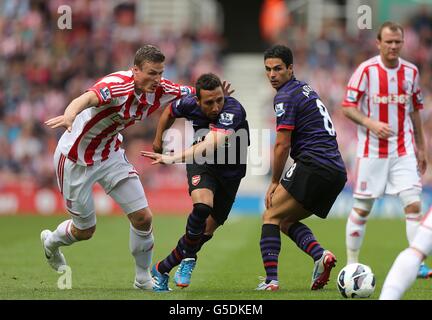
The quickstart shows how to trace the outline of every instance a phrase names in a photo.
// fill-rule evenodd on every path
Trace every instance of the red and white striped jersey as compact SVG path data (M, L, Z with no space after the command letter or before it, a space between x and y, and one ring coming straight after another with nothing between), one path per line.
M60 151L69 159L79 164L88 166L94 164L94 162L106 160L111 154L119 149L122 139L120 131L140 120L144 119L160 107L165 106L176 99L195 92L195 88L176 84L163 78L154 93L136 93L134 89L134 79L132 70L116 72L108 75L99 80L96 84L87 90L95 92L99 100L98 105L83 110L74 120L71 132L66 131L62 136L59 142Z
M357 135L358 139L357 156L362 157L379 158L398 157L409 154L414 154L413 126L409 114L414 110L423 109L422 93L419 84L419 72L416 66L403 59L399 59L399 67L392 69L385 67L379 55L362 63L356 70L349 81L343 103L343 107L359 107L360 111L372 119L387 123L395 134L387 139L381 139L365 127L359 125Z

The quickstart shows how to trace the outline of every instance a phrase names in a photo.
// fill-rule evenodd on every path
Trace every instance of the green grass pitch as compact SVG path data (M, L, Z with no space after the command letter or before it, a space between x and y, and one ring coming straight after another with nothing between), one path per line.
M191 286L185 289L176 288L171 282L172 292L164 293L142 292L132 288L134 273L134 264L128 248L129 234L128 220L124 217L98 217L97 231L92 239L62 249L72 270L72 290L61 290L57 288L57 281L60 275L48 267L42 252L39 236L41 230L47 228L53 230L66 216L45 217L37 216L0 216L0 299L113 299L174 300L178 299L189 300L199 299L224 300L259 300L264 299L293 300L313 300L342 299L336 287L336 276L345 263L345 252L344 237L346 221L341 219L311 219L305 220L324 247L333 251L339 259L329 283L324 290L312 292L309 288L313 264L311 258L302 252L286 237L282 236L282 248L279 260L280 291L276 292L258 292L254 290L259 281L257 276L264 275L259 246L261 222L259 217L232 216L226 224L217 231L213 239L205 245L199 255L197 266L193 274ZM389 220L373 219L368 222L367 233L360 258L362 262L369 265L376 275L377 287L371 299L377 299L386 274L399 251L406 247L405 224L403 220ZM154 219L154 229L155 241L154 261L164 258L176 244L185 227L186 216L160 216L156 215ZM431 280L418 280L405 296L406 299L431 299Z

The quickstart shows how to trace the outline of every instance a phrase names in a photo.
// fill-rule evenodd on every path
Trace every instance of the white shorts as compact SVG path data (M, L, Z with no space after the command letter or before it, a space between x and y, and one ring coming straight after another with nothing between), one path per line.
M128 162L123 149L119 149L118 151L111 154L110 158L104 161L100 161L91 166L83 166L75 163L64 156L57 147L54 156L54 161L59 189L63 196L67 209L71 215L75 226L82 230L90 228L96 224L96 218L92 192L94 183L99 183L108 194L122 207L126 214L142 209L148 206L143 187L138 178L138 174L133 165ZM125 180L126 186L122 183L118 183Z
M356 171L356 180L354 190L354 198L362 199L377 198L385 194L393 195L398 194L402 191L410 189L422 189L421 179L418 170L416 157L413 155L408 155L396 158L357 158Z

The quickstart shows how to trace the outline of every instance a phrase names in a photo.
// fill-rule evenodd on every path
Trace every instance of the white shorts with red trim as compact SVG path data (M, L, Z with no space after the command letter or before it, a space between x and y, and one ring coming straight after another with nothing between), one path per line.
M63 196L68 211L71 215L75 226L81 230L90 228L96 224L96 220L93 196L93 185L98 182L108 194L122 207L126 214L147 207L148 203L142 186L138 178L138 174L133 165L128 162L123 149L113 152L107 160L97 162L91 166L83 166L76 163L64 156L57 147L54 156L54 161L59 189ZM131 177L130 187L126 195L122 192L115 192L119 182ZM132 208L128 205L125 206L125 198L132 200L135 208Z
M356 180L354 188L354 198L362 199L377 198L385 194L393 195L398 194L402 191L412 189L417 189L422 190L421 179L417 167L417 161L415 155L407 155L402 157L392 158L357 158L356 169Z

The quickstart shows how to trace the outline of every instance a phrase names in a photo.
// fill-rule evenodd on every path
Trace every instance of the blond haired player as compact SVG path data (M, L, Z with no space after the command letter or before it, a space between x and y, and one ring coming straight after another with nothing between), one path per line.
M71 218L63 222L52 232L48 230L42 231L41 238L47 261L53 269L57 270L67 263L59 248L80 241L90 239L95 231L96 225L96 217L92 194L92 186L98 182L104 189L121 207L130 221L130 250L135 260L136 270L134 287L145 290L152 290L153 284L149 270L151 263L154 240L152 230L152 214L136 170L128 161L121 146L122 137L120 131L140 120L146 118L159 108L176 99L195 91L192 87L181 86L162 78L165 57L159 49L150 45L145 45L136 52L133 69L116 72L105 76L83 94L72 101L67 107L63 115L50 119L45 124L52 128L63 127L67 129L58 143L54 156L54 162L59 187Z
M358 125L358 135L356 177L354 188L354 204L347 222L346 229L347 263L358 262L359 252L364 238L367 219L375 200L385 194L397 195L403 204L406 220L406 232L409 243L412 242L422 216L420 195L422 190L420 175L424 173L427 165L423 130L419 111L423 108L422 94L419 84L419 69L413 64L399 57L404 41L404 31L400 25L392 22L385 22L379 30L376 42L379 51L378 55L364 62L357 68L349 81L343 105L344 114ZM430 271L425 264L419 270L419 277L426 278L430 276Z

